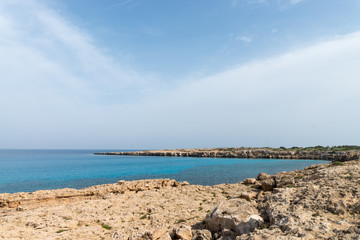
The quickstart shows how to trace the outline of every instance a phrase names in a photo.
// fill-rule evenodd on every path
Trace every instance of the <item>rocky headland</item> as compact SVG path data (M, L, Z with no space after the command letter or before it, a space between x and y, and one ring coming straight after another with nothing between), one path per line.
M360 148L356 146L323 147L319 146L320 147L298 148L300 147L286 148L283 147L279 148L217 148L195 149L158 150L150 150L130 152L106 152L94 153L100 155L119 155L142 156L156 156L179 157L193 157L216 158L239 158L284 159L307 159L320 160L345 161L354 160L360 158Z
M123 181L113 184L100 185L78 190L74 189L66 189L39 191L31 193L0 194L0 239L152 239L162 240L181 239L185 240L232 239L339 239L359 239L360 233L360 160L352 160L311 166L304 169L270 175L261 172L256 178L251 178L236 184L224 184L213 186L190 185L186 182L164 179L132 181Z

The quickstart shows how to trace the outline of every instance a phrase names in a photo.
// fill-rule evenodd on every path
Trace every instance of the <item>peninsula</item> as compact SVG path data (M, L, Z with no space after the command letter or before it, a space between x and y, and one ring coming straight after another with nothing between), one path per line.
M285 148L286 147L275 148L247 148L243 147L237 148L215 148L193 149L160 150L150 150L130 152L110 152L94 153L100 155L119 155L142 156L158 156L181 157L194 157L217 158L251 158L274 159L310 159L321 160L344 161L354 160L360 158L360 146L352 146L344 145L346 146L322 147L324 146L308 147L303 148L299 147Z

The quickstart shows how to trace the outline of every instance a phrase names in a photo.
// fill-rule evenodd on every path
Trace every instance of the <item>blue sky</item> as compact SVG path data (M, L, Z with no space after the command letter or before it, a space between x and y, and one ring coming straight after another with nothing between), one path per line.
M0 107L0 148L114 148L123 149L240 146L294 146L360 144L359 112L360 98L360 2L356 0L331 1L319 0L225 0L221 1L115 0L99 1L75 0L14 0L0 2Z

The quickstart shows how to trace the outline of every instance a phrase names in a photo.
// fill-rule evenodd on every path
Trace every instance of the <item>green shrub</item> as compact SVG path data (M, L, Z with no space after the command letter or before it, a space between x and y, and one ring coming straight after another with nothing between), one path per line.
M337 166L343 166L344 164L343 163L338 161L334 161L333 163L332 161L332 165Z
M112 227L108 225L104 224L102 224L102 227L105 229L110 230Z

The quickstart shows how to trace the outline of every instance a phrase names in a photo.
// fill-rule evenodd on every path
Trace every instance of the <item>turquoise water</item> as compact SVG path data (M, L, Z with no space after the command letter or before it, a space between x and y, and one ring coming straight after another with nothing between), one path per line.
M93 152L114 151L123 151L121 150L95 150L0 150L0 193L28 192L43 189L52 189L68 187L73 188L82 188L98 184L113 183L119 180L133 180L155 178L171 178L181 181L188 181L192 184L211 185L223 183L235 183L250 177L256 177L259 172L265 172L271 174L282 171L289 171L306 167L315 164L325 163L328 161L312 160L290 160L256 159L237 159L203 158L154 157L130 156L118 156L94 155Z

